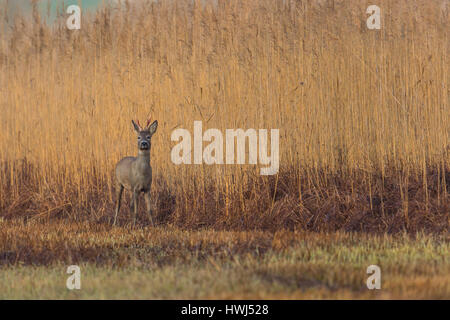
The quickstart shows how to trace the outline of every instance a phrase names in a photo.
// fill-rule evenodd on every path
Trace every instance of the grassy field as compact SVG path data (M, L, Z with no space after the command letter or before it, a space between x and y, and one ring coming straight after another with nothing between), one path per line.
M31 19L11 15L4 6L0 13L0 74L0 288L0 298L446 298L450 298L449 245L450 201L449 8L445 0L380 0L376 3L382 10L381 30L369 30L366 25L368 3L357 0L298 1L252 0L182 1L126 1L122 8L106 7L95 13L83 12L81 30L68 30L65 25L67 16L61 14L51 26L44 23L36 4ZM207 129L280 129L280 169L275 176L260 176L258 165L175 165L171 160L171 133L177 128L192 130L196 119ZM150 228L142 200L136 229L130 228L129 202L126 198L115 229L111 227L115 197L113 169L121 157L137 154L131 118L145 122L149 115L160 122L152 141L151 162L153 169L152 202L157 227ZM65 268L71 263L82 266L82 291L72 293L65 288ZM370 291L365 287L367 266L378 263L382 270L382 290Z
M184 231L171 227L145 228L133 231L128 229L86 224L67 224L63 222L44 224L26 224L15 222L3 222L0 231L0 262L3 266L0 270L0 299L24 298L29 299L446 299L450 298L450 246L448 237L423 235L412 237L406 235L390 236L374 236L340 233L329 234L282 231L274 233L265 232L197 231ZM71 291L66 288L66 267L73 264L79 265L81 269L81 289ZM366 268L373 263L381 268L381 290L368 290Z

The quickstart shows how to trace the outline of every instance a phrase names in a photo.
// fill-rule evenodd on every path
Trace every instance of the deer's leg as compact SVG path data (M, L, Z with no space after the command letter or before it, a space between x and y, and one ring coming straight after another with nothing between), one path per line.
M151 198L150 191L146 191L148 192L145 192L144 196L146 204L147 211L150 219L151 225L154 226L153 219L152 220L151 203Z
M117 196L115 214L113 223L113 227L116 223L117 215L118 215L120 208L121 204L121 200L124 188L119 182L116 187L116 194Z
M136 219L138 207L138 191L134 190L133 189L132 202L131 207L133 215L133 228L135 225Z

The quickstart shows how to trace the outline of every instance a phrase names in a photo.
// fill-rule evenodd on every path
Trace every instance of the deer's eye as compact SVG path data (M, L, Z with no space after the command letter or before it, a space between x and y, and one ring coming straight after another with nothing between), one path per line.
M148 136L146 137L147 139L148 140L152 137Z
M142 139L140 138L142 137L138 136L138 140Z

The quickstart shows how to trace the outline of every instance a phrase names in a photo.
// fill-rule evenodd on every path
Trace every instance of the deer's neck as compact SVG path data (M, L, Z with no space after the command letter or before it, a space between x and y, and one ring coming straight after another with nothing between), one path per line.
M151 166L150 165L150 153L147 151L139 151L138 155L136 158L136 162L139 167Z

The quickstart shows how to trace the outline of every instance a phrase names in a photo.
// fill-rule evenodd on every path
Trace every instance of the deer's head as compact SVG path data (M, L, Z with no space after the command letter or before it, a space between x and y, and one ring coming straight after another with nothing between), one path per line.
M151 147L151 139L152 135L156 132L158 124L157 120L150 124L150 119L148 119L147 122L146 126L143 128L140 124L138 120L137 123L133 120L132 121L133 127L137 134L137 138L138 148L140 152L149 152Z

